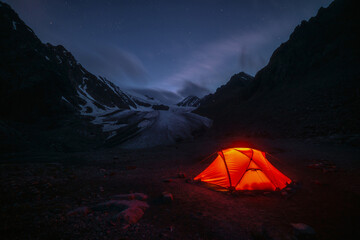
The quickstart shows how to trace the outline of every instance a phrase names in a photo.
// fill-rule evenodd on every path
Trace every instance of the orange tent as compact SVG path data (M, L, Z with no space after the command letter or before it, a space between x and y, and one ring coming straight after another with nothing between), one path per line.
M197 176L194 179L231 189L240 190L272 190L283 189L287 184L291 183L291 180L274 167L265 157L265 152L249 148L230 148L217 152L217 156L213 162L202 172Z

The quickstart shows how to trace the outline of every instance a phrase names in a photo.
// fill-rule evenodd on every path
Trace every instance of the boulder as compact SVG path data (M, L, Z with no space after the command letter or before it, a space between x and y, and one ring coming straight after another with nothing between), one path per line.
M131 207L133 208L128 208L119 213L117 217L119 221L120 220L123 220L127 222L129 224L134 224L138 222L142 217L144 213L144 212L141 208L135 207Z
M300 240L305 239L309 240L312 239L316 239L315 237L316 233L314 229L311 227L303 223L291 223L291 224L293 228L293 232L296 238Z
M182 172L178 173L178 178L186 178L186 174Z
M73 210L68 212L67 214L68 216L81 215L85 216L89 214L91 210L91 209L85 206L86 207L79 207Z
M173 200L173 196L172 194L167 192L163 192L162 195L162 200L166 203L171 203Z

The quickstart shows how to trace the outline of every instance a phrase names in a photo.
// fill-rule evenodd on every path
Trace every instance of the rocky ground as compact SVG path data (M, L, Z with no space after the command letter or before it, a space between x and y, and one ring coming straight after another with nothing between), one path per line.
M89 152L66 154L35 153L4 155L0 156L1 162L0 211L0 234L3 239L355 239L358 232L358 223L360 195L359 178L359 148L341 144L325 143L314 140L240 138L229 138L215 141L209 138L183 142L176 145L142 150L105 149ZM272 163L296 183L282 192L252 192L232 193L217 190L208 186L190 180L207 166L200 160L219 149L233 146L249 146L268 152Z

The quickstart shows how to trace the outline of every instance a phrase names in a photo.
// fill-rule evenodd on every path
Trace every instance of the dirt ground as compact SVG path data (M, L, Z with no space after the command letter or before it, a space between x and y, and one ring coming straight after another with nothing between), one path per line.
M330 143L320 143L315 140L232 138L215 141L208 138L203 138L168 146L137 150L124 150L119 148L96 150L91 152L67 154L61 153L15 154L1 156L0 217L0 235L2 239L295 239L291 223L304 223L312 227L316 232L316 239L357 239L359 231L360 197L359 165L360 148ZM218 191L211 187L190 180L207 167L206 162L199 162L204 158L217 150L232 146L256 148L269 153L269 160L281 171L298 184L288 192L252 192L234 193ZM148 207L139 221L130 225L123 221L114 220L114 215L123 209L106 208L98 210L94 207L114 198L114 195L132 193L146 193ZM163 201L162 192L167 192L173 194L173 201ZM185 173L186 178L179 178L178 173Z

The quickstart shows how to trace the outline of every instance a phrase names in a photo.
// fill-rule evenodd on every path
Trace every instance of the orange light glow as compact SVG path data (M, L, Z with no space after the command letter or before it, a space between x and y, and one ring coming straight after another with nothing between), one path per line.
M286 185L291 183L291 180L274 167L266 158L265 153L255 149L247 148L228 148L230 149L225 149L217 153L218 154L215 160L202 172L193 179L213 184L227 188L232 188L238 190L270 190L283 189Z

